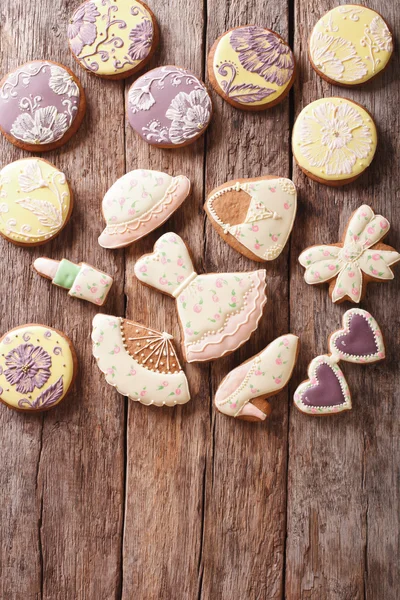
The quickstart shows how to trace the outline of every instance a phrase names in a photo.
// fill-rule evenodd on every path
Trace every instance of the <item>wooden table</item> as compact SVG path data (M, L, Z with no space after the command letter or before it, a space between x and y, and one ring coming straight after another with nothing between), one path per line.
M204 79L207 52L215 38L230 27L250 23L265 25L289 39L299 63L299 74L290 98L268 112L251 114L234 109L213 93L215 114L206 135L189 147L173 151L155 149L138 139L123 115L130 82L104 81L87 74L75 64L66 43L66 21L80 0L3 0L0 10L0 46L2 75L29 59L50 58L73 68L86 89L89 110L79 131L66 146L45 156L68 175L76 200L72 220L59 237L41 249L26 249L1 241L1 332L30 321L56 326L72 338L79 354L80 372L74 391L62 404L44 415L19 414L0 406L1 463L0 472L1 522L0 596L2 600L112 600L268 600L394 600L399 598L399 489L398 485L400 385L398 362L400 273L391 284L371 285L363 306L372 312L385 332L388 360L372 367L346 365L346 376L353 394L353 411L326 419L309 418L293 408L292 396L312 357L327 350L327 335L336 328L349 305L333 306L326 291L305 285L297 257L308 244L337 241L352 211L365 201L393 222L388 244L400 248L400 188L398 54L384 74L358 91L330 86L312 71L305 52L312 24L336 2L325 0L206 0L150 0L161 27L162 43L150 66L173 64L188 67ZM149 250L162 231L175 230L193 249L197 271L251 270L255 265L225 244L211 227L202 208L206 192L229 179L267 174L292 177L299 190L299 210L290 243L278 259L267 265L269 301L259 329L239 351L212 364L187 366L193 401L174 410L150 408L126 400L108 386L92 359L90 336L95 306L75 300L31 272L32 260L41 255L87 261L115 276L115 286L104 312L130 317L180 337L173 300L138 284L133 275L134 260ZM338 190L311 182L294 166L289 137L296 114L310 101L329 95L347 96L363 104L375 116L381 141L372 167L355 183ZM102 197L111 184L125 172L140 167L187 175L193 184L193 194L165 226L124 251L104 251L96 242L103 225L100 209ZM288 330L300 336L303 348L290 387L272 400L273 416L260 426L216 414L211 397L225 373ZM381 11L395 31L400 31L400 7L389 0L370 0L368 5ZM1 165L29 155L1 139Z

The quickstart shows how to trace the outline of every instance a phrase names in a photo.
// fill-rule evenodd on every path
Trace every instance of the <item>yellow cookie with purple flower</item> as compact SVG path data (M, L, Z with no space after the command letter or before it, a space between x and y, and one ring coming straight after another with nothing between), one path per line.
M38 324L26 324L11 330L0 339L0 400L10 408L21 411L36 412L48 410L62 401L69 391L74 381L77 369L77 360L75 351L72 343L66 335L59 331L50 327Z

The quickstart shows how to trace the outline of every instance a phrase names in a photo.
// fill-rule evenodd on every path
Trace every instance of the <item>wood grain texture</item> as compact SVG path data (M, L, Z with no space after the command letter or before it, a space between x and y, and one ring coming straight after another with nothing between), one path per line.
M207 134L185 149L163 150L149 146L134 133L124 117L127 92L135 76L123 82L101 80L80 69L69 52L66 37L67 20L81 0L4 0L0 7L0 76L32 58L49 58L72 68L85 88L89 108L80 130L65 147L44 156L67 174L76 199L72 219L60 236L41 249L18 248L0 239L1 333L24 322L41 322L62 330L74 341L81 369L73 392L56 408L42 415L19 414L0 405L0 441L3 454L0 469L0 598L10 600L179 600L397 600L400 590L398 566L399 530L399 368L397 362L400 322L398 313L399 275L389 284L371 284L362 306L373 313L385 334L389 357L384 363L368 366L341 364L353 395L353 411L327 419L313 419L296 411L292 403L293 390L305 376L307 364L314 356L327 351L327 339L350 304L334 307L325 288L306 286L297 257L307 245L339 240L351 213L364 201L386 216L393 224L386 243L400 248L399 84L397 55L382 76L358 90L337 89L318 77L307 60L307 37L318 18L336 4L331 0L257 0L221 2L214 0L148 0L162 30L160 45L148 68L169 63L188 68L204 80L207 52L217 37L231 27L254 23L274 30L293 43L299 74L289 99L268 111L253 114L234 109L211 91L215 113ZM260 268L222 241L206 218L202 207L207 193L229 179L270 174L292 177L299 189L298 214L289 244L279 258L266 266L268 301L259 329L239 351L210 365L185 365L193 400L176 409L147 407L126 400L107 385L92 359L90 335L95 306L74 299L31 271L31 264L38 255L88 262L114 276L115 282L103 312L126 317L174 334L178 353L180 336L174 300L139 284L133 273L134 261L151 248L163 231L177 231L193 251L196 272L243 271ZM294 118L306 104L324 95L343 95L362 103L374 116L381 136L375 162L357 182L336 191L308 180L291 160L290 133ZM191 195L164 226L126 250L103 250L96 241L104 225L100 208L104 192L124 173L140 166L188 176L193 186ZM215 412L211 397L226 373L288 330L301 337L300 359L289 389L271 399L273 413L262 425L236 421ZM396 32L400 29L400 17L390 0L370 0ZM1 165L29 155L1 139Z
M286 596L287 600L333 598L337 600L358 599L393 600L399 596L399 573L394 557L399 539L399 493L394 464L398 444L399 372L396 349L399 344L398 309L399 280L398 271L395 280L389 284L370 284L361 307L370 311L380 324L386 340L388 358L383 363L369 367L341 364L353 397L353 411L334 418L312 419L291 408L289 446L287 555L286 560ZM320 97L339 96L350 98L365 106L373 115L378 127L379 141L377 154L369 170L352 184L333 190L308 180L294 165L294 180L299 189L301 206L291 243L290 311L292 332L298 334L302 341L301 357L291 387L292 392L305 376L308 362L318 354L326 352L328 335L340 326L342 314L352 305L332 305L324 285L320 290L305 284L297 258L303 249L313 244L335 241L344 230L351 213L365 201L393 224L386 243L399 247L399 112L393 109L399 102L398 68L396 55L381 77L357 89L344 89L330 85L314 73L306 55L307 38L314 23L335 4L327 0L303 2L296 0L295 25L295 47L303 50L300 57L300 75L294 92L296 116L306 104ZM395 31L399 31L400 17L392 3L372 0L367 5L380 11Z

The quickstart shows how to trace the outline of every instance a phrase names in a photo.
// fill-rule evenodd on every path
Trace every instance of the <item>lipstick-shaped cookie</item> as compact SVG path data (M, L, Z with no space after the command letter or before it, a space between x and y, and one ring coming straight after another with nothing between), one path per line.
M86 300L100 306L104 304L113 282L113 278L101 271L88 264L84 263L75 264L66 259L60 261L51 259L46 257L40 257L34 261L33 268L42 276L51 280L53 284L63 288L69 290L68 295Z

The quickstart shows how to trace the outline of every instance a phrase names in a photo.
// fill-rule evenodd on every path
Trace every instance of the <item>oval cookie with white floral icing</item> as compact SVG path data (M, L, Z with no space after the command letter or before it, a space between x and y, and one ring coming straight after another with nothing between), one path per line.
M159 38L159 29L155 18L148 6L139 0L91 0L84 3L75 10L69 22L68 29L68 38L70 47L74 57L81 66L90 72L101 77L111 79L118 79L125 78L142 69L148 62L152 56L158 44Z
M181 175L174 177L162 172L143 169L137 169L126 174L117 180L105 194L102 205L103 215L107 224L98 241L103 248L121 248L129 245L146 235L163 224L179 207L190 193L190 182L188 178Z
M57 236L66 224L71 214L73 205L72 193L64 174L46 160L39 158L29 158L16 161L4 167L0 172L0 234L8 240L18 245L28 246L41 245Z
M163 148L174 148L187 145L193 142L203 134L211 119L212 113L211 99L205 86L193 73L188 70L173 66L164 66L153 69L135 81L129 89L127 112L129 121L133 129L148 143Z
M313 68L321 77L334 84L344 86L352 86L364 83L373 78L385 69L393 53L393 46L392 35L386 23L379 13L369 8L363 6L350 4L335 7L323 16L316 24L312 32L309 43L309 55Z
M295 160L304 173L312 179L330 186L338 186L347 184L355 180L368 168L374 157L377 145L377 133L375 124L371 116L365 108L353 101L342 98L332 97L317 100L306 106L297 117L293 130L292 139L292 147Z
M86 108L85 94L81 85L73 72L63 65L50 61L32 61L21 66L4 77L0 83L0 130L7 139L15 145L28 151L41 152L52 150L66 143L78 129L84 116Z
M58 404L68 393L73 383L77 369L77 360L75 351L71 341L62 332L47 326L36 324L26 324L11 330L0 339L0 400L9 407L20 411L35 412L48 410Z
M208 71L210 80L216 92L232 105L239 109L256 111L270 108L280 102L287 96L295 78L295 62L293 53L285 41L276 32L254 25L248 25L235 28L228 31L218 38L210 50L208 61Z
M94 316L92 337L93 345L93 354L97 361L100 370L104 373L107 383L116 388L119 393L145 405L170 406L187 403L190 399L188 384L185 374L180 365L172 343L173 337L167 333L162 333L129 320L102 314Z
M299 262L306 269L304 277L306 282L311 285L329 283L329 293L334 303L340 303L347 300L358 304L365 295L367 283L373 281L387 281L393 279L394 275L390 267L400 261L400 255L393 247L380 243L389 231L390 225L387 219L380 215L376 215L369 206L363 205L355 211L350 220L342 242L325 245L312 246L303 251L299 257Z
M238 179L229 181L215 189L210 193L204 207L214 227L224 240L235 249L250 259L261 262L272 260L278 257L284 248L292 229L297 210L296 188L291 180L272 176L266 176L250 179Z
M230 372L223 380L217 390L215 397L215 405L218 411L226 415L249 421L264 421L271 411L267 398L277 394L286 386L290 379L297 359L299 343L298 336L287 334L276 339L260 352Z

